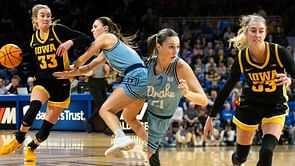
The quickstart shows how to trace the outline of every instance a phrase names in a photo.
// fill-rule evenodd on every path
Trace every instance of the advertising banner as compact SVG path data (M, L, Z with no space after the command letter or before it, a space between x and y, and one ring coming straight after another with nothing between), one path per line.
M53 128L53 130L63 130L76 131L80 131L84 130L83 122L86 118L87 112L88 114L88 110L89 104L88 106L88 101L78 101L72 100L69 108L68 109L64 109L59 118L56 124ZM41 126L45 117L45 113L47 105L48 104L44 104L41 109L37 115L31 127L31 129L39 129ZM19 107L22 113L21 117L25 114L29 107L29 102L20 102L20 103Z
M0 129L16 129L16 102L14 101L8 101L2 102L1 100L0 105Z

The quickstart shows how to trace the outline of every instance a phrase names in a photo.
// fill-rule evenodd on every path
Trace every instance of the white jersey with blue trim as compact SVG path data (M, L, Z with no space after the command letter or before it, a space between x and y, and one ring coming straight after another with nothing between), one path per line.
M181 91L178 87L179 83L179 81L176 74L176 65L180 57L176 57L174 61L170 64L166 72L156 75L154 71L156 63L156 58L151 59L148 65L147 64L148 70L148 90L147 94L148 104L148 110L156 115L163 116L172 116L174 113L177 107L179 102L182 95Z
M135 50L129 47L120 40L118 40L118 41L112 48L107 50L103 49L103 54L104 52L107 61L112 68L118 72L120 76L124 76L124 73L129 66L139 63L144 64L142 59L140 57Z

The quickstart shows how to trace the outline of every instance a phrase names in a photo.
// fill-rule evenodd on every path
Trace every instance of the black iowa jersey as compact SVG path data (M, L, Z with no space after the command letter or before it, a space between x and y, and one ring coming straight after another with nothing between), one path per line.
M267 53L266 58L264 64L256 64L251 58L249 54L249 50L248 48L239 52L238 57L239 64L241 72L245 75L246 79L246 86L243 91L241 98L247 98L251 102L261 104L274 104L287 102L288 98L286 90L286 87L282 86L276 86L276 73L286 73L283 65L278 54L278 45L276 44L266 43L266 49Z
M276 81L276 73L283 73L288 72L294 79L295 75L295 64L292 56L285 48L278 45L266 42L266 47L267 55L264 64L258 64L254 62L249 54L249 49L247 48L240 51L237 58L234 63L231 69L229 78L222 90L220 91L211 111L209 113L211 117L214 117L221 108L224 102L237 82L240 78L241 74L244 74L246 78L246 85L242 92L241 101L244 99L254 104L269 105L274 105L280 103L285 103L288 99L285 85L281 86L277 86Z
M31 39L30 46L33 50L32 51L34 55L35 65L35 75L36 79L44 79L55 80L55 77L51 76L53 72L60 71L69 70L69 59L67 53L63 56L57 56L56 51L59 45L64 42L71 39L75 44L77 41L84 42L90 41L90 38L82 33L72 30L65 26L61 25L52 25L49 29L47 36L42 40L39 35L39 29L33 34Z

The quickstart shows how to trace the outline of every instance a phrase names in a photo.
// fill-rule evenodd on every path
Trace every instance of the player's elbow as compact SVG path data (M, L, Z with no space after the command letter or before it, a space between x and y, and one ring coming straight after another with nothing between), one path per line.
M199 105L203 107L206 107L208 104L208 99L206 95L203 95L199 102Z

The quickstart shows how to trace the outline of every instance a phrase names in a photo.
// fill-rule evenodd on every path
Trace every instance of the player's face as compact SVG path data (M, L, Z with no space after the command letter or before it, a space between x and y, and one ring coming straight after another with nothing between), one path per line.
M106 32L107 26L104 26L99 20L95 20L92 26L91 33L92 31L93 36L95 39L100 35L105 32Z
M165 41L161 45L157 43L157 47L159 55L159 56L163 56L163 57L168 59L172 61L173 60L175 59L179 52L180 44L179 38L176 36L172 36L174 37L167 37Z
M37 22L39 29L42 29L49 28L49 27L51 23L52 18L51 17L51 11L49 9L43 8L44 9L40 9L38 12L37 17Z
M247 40L250 46L251 45L256 46L262 44L264 44L264 40L266 36L266 27L264 23L257 21L251 21L248 26L247 36Z

